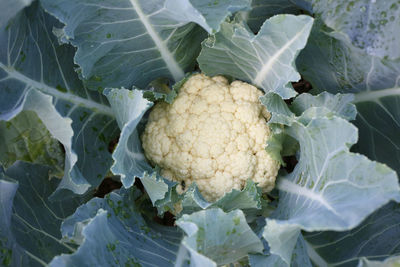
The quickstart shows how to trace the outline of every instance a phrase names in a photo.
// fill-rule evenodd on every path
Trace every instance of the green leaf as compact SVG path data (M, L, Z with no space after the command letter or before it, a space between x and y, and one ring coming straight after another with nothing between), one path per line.
M357 106L358 114L355 123L359 130L359 141L356 150L374 160L386 163L392 168L399 172L400 148L400 138L397 134L400 130L400 113L397 108L397 103L400 99L400 60L393 61L368 55L354 47L331 37L326 34L326 29L318 21L313 29L310 40L305 49L300 53L297 62L300 71L308 81L312 83L314 90L319 91L327 91L331 93L355 93L354 102Z
M378 267L383 266L398 267L400 264L400 257L398 256L392 256L394 257L390 257L383 261L368 260L366 257L361 258L358 264L359 267Z
M146 90L144 90L143 95L145 98L153 102L160 100L164 100L166 102L170 104L172 104L180 89L183 85L195 72L193 73L186 73L185 77L179 81L175 83L172 87L168 85L168 79L164 78L159 78L155 80L150 83Z
M115 174L121 176L121 180L125 188L129 188L133 185L135 177L143 177L145 172L152 174L153 168L149 165L144 155L136 127L145 113L153 104L144 98L142 92L138 90L128 90L123 88L121 89L106 89L104 93L111 105L111 107L116 116L121 133L118 144L113 153L114 164L110 170Z
M238 190L234 189L230 192L227 193L220 199L213 204L212 207L218 207L222 209L226 212L232 211L238 209L239 209L245 212L248 209L261 209L262 205L261 204L261 197L262 193L260 188L256 186L256 185L252 180L248 180L243 190Z
M337 94L333 96L327 92L323 92L316 96L306 93L304 93L295 98L293 102L290 106L291 111L298 116L304 116L306 112L310 117L323 117L329 115L329 113L347 120L354 120L356 117L357 111L355 106L351 103L354 99L354 96L351 94Z
M75 250L75 246L63 240L59 230L62 222L66 217L73 213L83 200L78 198L52 202L47 199L57 187L60 180L54 178L49 180L48 174L51 170L49 167L18 161L4 172L0 171L0 264L3 266L41 266L50 262L53 257L61 253L70 253Z
M212 204L205 200L198 189L194 181L189 187L186 191L182 200L182 214L189 214L208 208Z
M21 10L32 3L33 0L5 0L0 2L0 27L2 27L6 25L9 21L12 18Z
M153 81L149 84L148 89L143 92L143 97L153 102L160 100L163 100L168 103L171 104L177 95L176 89L175 91L173 87L172 90L168 85L168 79L162 78L160 78Z
M301 234L298 225L290 225L280 224L276 221L272 219L267 219L267 224L265 227L263 234L264 239L267 241L270 247L270 252L272 255L276 255L285 262L287 266L290 266L292 255L296 244L300 234Z
M364 156L349 152L349 147L357 141L357 129L345 120L336 116L328 117L317 117L303 124L301 115L287 127L286 132L300 142L300 155L299 162L293 172L280 178L277 183L277 187L280 191L280 201L276 215L278 219L288 219L292 222L301 225L303 229L314 230L321 228L343 230L350 228L356 225L377 207L381 206L391 199L397 199L400 195L396 173L384 165L370 161ZM298 210L304 203L308 203L306 207L313 207L312 209L306 208ZM372 201L370 197L373 193L374 199L369 205L365 205L365 201ZM342 190L339 195L335 195L336 190ZM346 209L341 208L342 203L346 203ZM312 217L321 219L308 220Z
M108 148L109 142L116 137L118 131L113 112L106 102L105 98L99 93L87 91L75 73L73 59L74 49L66 45L59 46L55 37L51 32L54 26L58 28L61 24L44 12L36 2L15 16L9 27L0 29L0 45L4 50L0 57L0 120L10 120L23 110L34 111L48 130L52 137L56 139L65 147L65 164L64 177L52 198L72 197L71 192L83 194L90 188L98 186L108 171L112 161Z
M95 198L78 208L74 214L64 221L62 229L63 236L69 240L73 240L81 245L73 254L65 254L55 257L50 264L50 266L100 266L106 265L113 266L173 266L178 253L179 245L182 238L182 233L176 228L169 227L158 225L153 222L147 222L138 211L135 206L135 201L140 194L136 188L134 186L128 190L123 189L119 192L111 193L102 199Z
M310 261L307 251L307 246L303 236L299 234L292 254L290 260L290 266L297 267L309 267L313 266ZM250 267L263 267L265 266L284 267L288 264L284 262L280 256L272 254L267 253L266 255L256 254L249 254ZM277 243L282 243L279 239Z
M283 167L287 166L282 157L295 155L294 154L298 151L299 147L297 140L290 136L284 133L282 127L274 125L270 125L273 134L267 141L267 145L265 149L274 160L278 161Z
M0 164L6 168L10 167L14 162L18 160L45 165L49 166L52 170L49 176L56 176L62 179L64 168L64 153L60 145L56 139L53 139L50 133L37 115L31 111L23 111L9 121L0 121L0 142L3 144L0 147Z
M114 174L121 176L121 180L125 188L129 188L133 185L135 177L142 177L145 172L152 173L153 171L152 167L148 164L143 152L137 130L137 126L145 113L153 104L143 97L143 92L136 89L132 90L123 89L106 89L103 94L107 97L116 116L121 133L118 144L113 153L114 164L111 169Z
M137 127L145 113L153 104L144 98L144 92L136 89L130 90L123 89L105 89L104 93L111 105L112 109L116 115L116 119L121 130L121 133L118 144L113 153L114 163L110 170L116 175L119 175L125 188L131 187L134 183L136 177L140 179L153 204L157 207L160 215L169 210L174 211L174 206L180 199L176 192L176 183L168 181L161 177L156 170L152 168L145 158L140 139Z
M278 14L291 14L298 15L302 13L302 9L304 10L311 11L311 5L307 2L303 0L252 0L252 9L249 11L245 11L241 12L245 18L247 23L253 32L257 33L266 19Z
M143 152L136 128L145 113L153 104L143 97L143 92L135 89L129 90L123 88L121 89L107 89L103 92L108 99L115 114L121 131L121 135L118 144L113 153L114 164L111 169L114 174L121 176L121 180L125 188L129 188L133 185L135 177L139 177L151 199L153 204L158 200L163 199L168 189L168 185L160 178L156 174L148 163Z
M323 26L321 22L316 22L311 34L310 41L298 57L297 63L300 71L308 81L312 83L314 90L319 91L325 90L334 93L355 93L354 99L358 112L355 123L359 132L359 139L353 150L366 155L371 159L385 163L398 172L400 171L399 164L400 155L399 151L400 141L398 134L400 122L400 114L398 110L400 61L386 58L382 59L377 56L370 55L349 43L336 39L329 35L330 30ZM397 218L397 211L389 204L376 212L367 220L354 230L346 232L329 232L325 234L315 234L315 239L308 240L315 249L316 259L322 259L329 263L342 262L349 262L349 264L357 264L358 260L363 256L381 260L399 252L392 246L389 238L398 239L397 235L398 229L397 225L389 223L386 218ZM334 258L327 255L333 250L337 251ZM321 237L321 246L317 245L318 236ZM337 240L330 245L331 240ZM388 3L384 2L382 7ZM386 34L382 32L377 35ZM385 224L380 224L381 220Z
M96 1L88 0L83 1L77 0L72 1L60 0L42 0L42 3L47 10L66 24L61 35L62 41L71 43L78 48L74 60L80 67L81 74L89 88L96 90L100 87L124 87L129 88L134 85L143 88L156 78L162 77L177 81L184 77L185 72L193 70L196 58L200 49L200 42L206 37L206 33L198 24L210 33L218 30L221 22L233 12L249 8L250 0L220 1L195 1L159 0L150 2L142 0L105 1L100 4Z
M182 212L179 214L189 214L201 210L211 208L219 208L226 212L228 212L239 209L243 211L246 214L251 211L257 210L261 211L263 203L261 190L252 180L248 180L245 187L241 190L233 189L231 192L225 193L226 194L214 203L210 203L205 200L199 191L195 183L191 184L187 190L183 195L181 204L182 206Z
M199 11L204 18L194 20L192 17L192 20L204 28L209 34L219 31L221 23L228 17L238 11L243 10L249 10L252 8L250 6L251 0L228 0L230 1L222 0L207 0L203 1L189 0L190 4ZM178 0L173 8L175 9L177 8L179 9L182 4L182 1Z
M338 232L329 231L323 232L305 233L305 236L311 260L317 265L322 266L321 264L327 265L344 266L354 266L360 261L366 259L373 261L382 261L388 257L400 254L400 249L398 242L400 238L400 233L398 225L400 218L400 204L391 202L372 214L358 226L348 231ZM379 266L389 266L380 264Z
M379 1L361 0L354 0L350 1L342 0L335 1L325 0L311 0L313 10L325 23L328 26L334 30L332 36L351 44L360 49L367 54L381 58L400 59L400 50L397 48L400 41L400 29L398 26L400 22L400 3L396 0Z
M399 87L398 79L400 68L400 60L381 59L378 57L369 55L357 48L343 41L335 39L331 35L331 30L324 25L321 20L316 19L308 43L298 56L296 64L305 79L312 83L313 89L318 92L327 91L331 93L356 93L364 91L373 91L391 88Z
M190 215L185 214L180 219L176 221L177 225L184 230L187 236L183 239L182 244L188 249L205 255L219 265L227 264L235 262L246 256L251 252L260 252L264 249L261 241L254 233L248 225L242 211L236 210L226 213L219 208L214 208L197 212Z
M300 229L308 231L329 230L343 231L355 227L371 213L391 200L400 200L400 189L396 173L385 165L368 160L365 156L349 152L350 146L357 141L357 129L347 121L334 114L354 114L352 105L348 103L344 105L331 105L332 110L328 113L310 113L316 115L311 117L309 111L326 101L321 102L321 96L312 97L307 95L307 105L293 104L297 111L304 111L298 116L288 114L286 110L281 108L285 105L282 99L270 93L261 98L262 103L267 106L272 115L272 120L276 123L286 124L285 133L298 140L300 147L299 161L292 173L282 175L278 178L276 187L279 191L279 205L267 222L264 235L269 244L274 255L279 255L286 264L290 263L290 256L297 238L288 236L289 233L298 233ZM334 99L341 97L325 94L324 98L331 98L330 103L335 103ZM275 240L287 240L285 245L279 245ZM328 111L329 106L324 107ZM283 109L284 113L280 113Z
M297 95L289 82L299 80L300 76L294 66L294 61L298 53L305 45L314 20L310 16L277 15L267 20L263 25L257 35L254 35L243 22L226 22L221 25L221 31L211 36L202 43L202 49L198 59L201 70L209 76L220 74L227 75L249 82L261 88L266 92L275 92L284 98L289 98Z

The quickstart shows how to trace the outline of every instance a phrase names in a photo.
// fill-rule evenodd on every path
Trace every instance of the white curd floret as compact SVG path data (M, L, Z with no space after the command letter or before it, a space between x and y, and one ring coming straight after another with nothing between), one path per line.
M229 84L226 78L219 76L211 78L201 74L192 75L183 85L178 95L171 105L164 102L157 103L150 114L148 123L142 136L142 144L147 158L154 164L160 166L164 177L188 186L193 182L197 184L200 191L207 200L214 201L233 189L239 189L243 188L247 180L251 179L266 192L273 189L279 167L279 163L271 158L265 149L266 143L271 134L267 122L270 115L264 106L260 103L259 98L263 93L255 87L242 81L235 81ZM184 188L179 186L178 191L183 192Z

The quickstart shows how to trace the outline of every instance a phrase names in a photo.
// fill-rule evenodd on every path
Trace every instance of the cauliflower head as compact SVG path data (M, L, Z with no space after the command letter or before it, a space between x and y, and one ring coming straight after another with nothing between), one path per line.
M179 182L178 192L183 192L192 182L196 182L200 191L208 201L215 201L233 189L243 189L247 179L251 179L267 192L273 189L279 167L279 163L271 158L264 148L270 135L270 130L266 123L270 116L264 106L260 103L259 98L262 94L256 87L241 81L235 81L229 84L226 78L219 76L211 78L201 74L192 75L183 85L178 95L172 104L161 102L156 104L149 115L149 120L142 136L142 144L146 157L154 164L160 166L162 175L171 180Z

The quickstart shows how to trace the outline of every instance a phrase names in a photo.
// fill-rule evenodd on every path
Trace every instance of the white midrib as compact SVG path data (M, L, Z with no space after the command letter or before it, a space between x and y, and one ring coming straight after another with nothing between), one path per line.
M300 37L301 37L306 28L306 24L302 29L302 30L297 33L288 42L275 53L261 69L254 80L254 84L261 87L262 83L263 80L267 73L271 70L275 63L284 52Z
M174 267L184 266L184 262L188 253L188 251L181 242L179 248L175 262L175 263Z
M325 207L330 211L336 215L341 216L323 197L315 192L307 189L308 188L302 187L284 178L278 182L277 187L279 190L297 195L303 196L309 199L311 199L318 202Z
M389 88L387 89L371 91L367 91L355 94L355 98L353 102L353 103L357 103L371 101L376 101L377 99L389 96L400 96L400 88Z
M306 241L305 241L307 252L308 255L313 263L320 267L328 267L329 265L315 250L311 244Z
M24 83L58 99L66 100L79 106L82 106L92 110L97 113L101 113L107 115L111 117L115 116L112 110L109 106L104 105L78 96L67 92L67 93L62 92L53 87L51 87L43 83L34 80L26 76L12 68L6 66L0 62L0 68L6 71L10 77L23 82Z
M150 36L153 40L156 46L160 52L161 56L165 63L168 69L172 75L175 81L178 81L184 77L184 71L180 67L171 53L164 42L162 41L160 37L154 29L149 21L147 16L143 12L140 5L137 0L130 0L132 6L135 10L140 20L144 26Z

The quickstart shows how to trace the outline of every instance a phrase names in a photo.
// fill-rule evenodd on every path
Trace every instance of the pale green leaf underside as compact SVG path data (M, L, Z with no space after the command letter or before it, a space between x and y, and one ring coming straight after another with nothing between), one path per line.
M297 239L293 252L288 259L290 262L290 266L297 267L312 267L309 256L308 256L306 243L302 235L300 234ZM260 254L249 254L250 267L261 267L268 266L281 267L285 267L289 265L279 256L275 254L262 255Z
M214 208L193 213L189 215L185 214L176 222L178 226L184 230L187 236L183 239L182 244L189 249L205 255L219 265L232 263L244 257L251 252L260 252L264 249L261 241L255 234L248 225L242 211L236 210L226 213L218 208Z
M248 180L243 190L238 190L234 189L230 192L225 193L220 199L213 203L207 202L203 197L195 184L193 184L188 188L183 197L182 202L181 201L183 210L180 214L189 214L195 211L211 208L221 208L223 211L228 212L239 209L245 212L249 210L259 210L262 208L261 191L252 180Z
M313 18L308 16L278 15L267 20L263 25L257 35L254 35L248 27L242 22L226 22L221 25L221 31L211 36L202 43L202 50L198 59L199 64L202 71L211 76L219 74L229 75L235 78L241 79L251 83L261 88L266 92L275 92L285 98L294 97L296 93L289 82L299 80L300 76L294 65L294 61L298 53L306 44L313 22Z
M144 156L140 139L138 135L137 126L144 114L153 104L143 97L143 92L138 90L128 90L124 89L106 89L104 92L105 96L107 97L116 116L121 132L118 144L113 153L114 163L110 170L116 175L120 175L123 184L126 189L133 185L135 177L140 178L153 203L164 198L169 188L162 178L158 177L149 164Z
M385 165L370 161L364 156L349 152L349 147L357 141L357 129L347 121L337 115L354 115L354 108L349 102L352 98L347 98L347 105L331 105L331 112L309 112L326 101L321 102L321 96L306 96L293 103L294 109L299 112L298 117L282 108L286 105L278 95L268 94L261 100L272 113L272 120L275 124L280 121L287 125L285 132L299 141L300 145L299 161L292 173L278 177L277 186L280 192L278 206L271 218L267 219L264 235L269 244L274 255L278 255L289 265L290 256L297 238L286 238L287 233L303 230L311 231L324 230L349 230L357 225L375 210L393 199L400 200L400 191L396 173ZM339 95L335 96L324 94L325 101L330 98L329 103L335 103L334 99L346 99ZM279 246L276 240L286 240L286 245Z
M72 240L81 245L77 251L69 255L65 254L54 258L49 266L89 266L106 264L115 265L139 263L143 266L216 266L210 258L218 262L233 262L247 255L248 252L259 252L263 249L261 242L247 224L243 212L236 210L226 214L221 209L210 209L184 216L180 219L178 224L189 236L184 238L180 229L160 225L146 220L138 212L133 204L141 193L133 187L127 190L123 189L116 193L112 193L103 199L97 198L91 200L86 204L78 208L74 214L64 221L62 228L62 233L66 240Z
M133 185L135 177L142 177L145 172L152 173L152 167L148 164L141 146L141 142L138 135L137 126L144 114L144 113L154 104L143 97L143 92L135 89L134 90L120 89L106 89L104 93L111 105L111 107L116 116L117 121L121 131L121 133L118 144L113 153L114 164L111 169L115 175L121 175L121 180L126 189Z
M363 154L374 160L387 164L396 171L400 171L399 165L400 155L400 139L398 134L400 130L400 113L398 108L400 100L400 60L389 60L400 50L396 47L397 52L381 59L382 53L388 53L376 46L383 40L388 46L394 43L384 41L387 31L360 31L361 38L374 38L376 34L384 38L370 39L371 43L366 43L372 50L368 51L357 48L358 44L352 40L355 46L351 45L347 40L343 41L333 38L332 36L338 37L337 33L329 35L330 30L321 26L319 22L313 30L308 44L298 57L297 64L304 77L313 84L313 89L320 92L325 90L334 93L356 93L353 101L356 105L358 113L355 123L359 132L359 139L354 150ZM389 204L377 211L357 228L347 232L331 232L316 234L307 239L315 249L314 258L319 259L333 265L355 265L362 256L368 257L372 260L380 260L399 253L396 241L389 240L398 240L398 224L390 219L396 220L398 211ZM382 7L386 6L390 1L380 3L368 1L367 5L371 7L378 6L378 8L364 9L376 17ZM349 19L346 12L345 16L334 14L335 18L330 22L337 23L337 27L347 27L343 22ZM356 4L348 2L340 8L345 8L348 4L350 11L356 10L363 1L356 1ZM390 22L386 25L381 25L377 28L386 28L394 26ZM380 19L370 19L373 24L380 24ZM360 18L357 14L352 21L357 22ZM329 12L330 7L325 7L325 13ZM356 24L349 23L349 28L354 27ZM364 23L360 24L365 28L370 27ZM389 10L386 14L387 16L395 10ZM334 257L331 256L334 249L336 252ZM337 0L332 5L340 4Z
M324 117L317 113L315 117L309 117L308 110L313 109L312 102L309 102L310 106L298 117L288 116L283 123L288 123L285 132L300 142L300 151L299 162L292 173L280 177L277 182L277 187L280 191L280 201L274 218L282 220L289 224L296 224L309 231L326 229L345 230L355 226L376 208L381 206L391 199L397 199L400 195L396 173L384 165L370 161L364 156L349 152L349 147L357 141L357 131L355 127L345 120L329 113ZM270 106L269 102L280 101L285 105L281 99L271 94L261 99L265 105ZM274 110L270 110L274 119ZM318 100L318 96L313 98ZM370 202L368 206L364 204Z
M400 155L400 138L398 134L400 130L400 113L397 106L400 101L400 60L392 61L387 59L383 60L377 57L366 54L354 47L331 37L325 33L326 29L318 22L312 31L310 40L305 48L298 57L297 64L304 77L313 84L314 90L321 92L326 91L333 93L356 93L354 102L357 106L358 114L355 124L359 130L359 141L357 145L357 151L366 155L370 158L387 164L396 171L400 171L399 165Z

